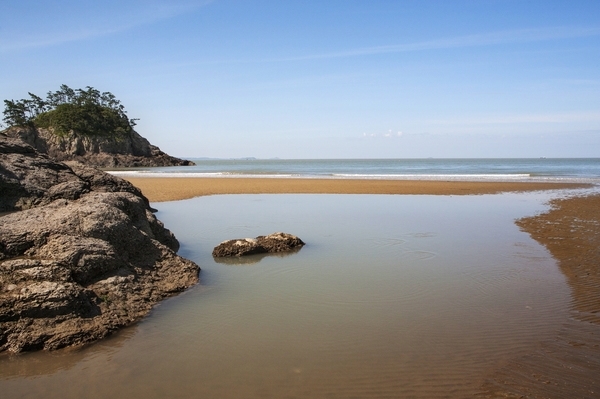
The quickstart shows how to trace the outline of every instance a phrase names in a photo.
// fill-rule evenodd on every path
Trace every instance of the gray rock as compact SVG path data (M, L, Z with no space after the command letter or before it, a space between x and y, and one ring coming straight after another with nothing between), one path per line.
M180 245L173 234L154 216L146 198L128 182L77 163L62 164L54 162L28 145L0 134L0 187L2 191L1 210L17 211L0 217L0 351L16 352L41 349L53 349L92 342L143 317L159 301L189 287L198 281L199 266L175 254Z
M213 257L224 257L243 256L256 254L285 252L292 251L301 247L306 244L302 240L295 236L287 233L278 232L265 236L259 236L255 238L247 238L224 241L214 248L212 253Z
M2 195L0 199L0 212L25 209L47 204L59 198L70 199L77 199L83 195L92 191L115 192L130 192L144 199L148 203L141 191L130 183L124 180L77 162L59 163L51 159L46 155L38 153L34 148L16 138L10 138L0 133L0 191Z
M29 144L39 152L46 154L58 161L78 161L93 166L106 168L119 167L179 166L194 165L194 162L173 157L163 152L157 147L151 144L143 137L134 131L126 135L104 136L94 136L82 135L72 131L66 135L57 135L50 129L26 127L12 127L4 131L7 136L21 140Z

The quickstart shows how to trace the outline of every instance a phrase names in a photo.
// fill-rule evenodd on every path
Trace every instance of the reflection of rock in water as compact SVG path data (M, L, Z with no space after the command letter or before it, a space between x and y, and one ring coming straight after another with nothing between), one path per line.
M279 257L283 258L294 254L300 251L302 247L297 247L293 249L286 252L272 253L266 253L243 256L223 257L215 257L213 258L216 263L228 265L247 265L259 263L263 258L268 257Z
M68 348L58 351L41 351L16 354L5 354L0 355L0 378L4 379L28 377L45 376L72 369L80 363L100 356L109 357L123 347L128 340L136 333L137 326L135 324L128 327L123 328L116 333L102 340L93 345L89 345L84 347Z
M278 232L265 236L259 236L255 238L249 238L235 239L222 242L213 250L212 254L214 258L223 257L236 257L267 253L278 253L287 252L305 245L302 240L295 236L287 233Z

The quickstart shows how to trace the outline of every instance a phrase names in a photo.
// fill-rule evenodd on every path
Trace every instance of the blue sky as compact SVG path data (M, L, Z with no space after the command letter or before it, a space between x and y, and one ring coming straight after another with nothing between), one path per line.
M110 91L123 102L131 118L140 118L137 131L169 154L186 157L337 158L474 157L600 157L600 1L539 1L483 0L479 1L227 0L202 1L124 0L3 0L0 4L0 99L22 99L30 92L42 96L65 83L73 88L93 87L101 91Z

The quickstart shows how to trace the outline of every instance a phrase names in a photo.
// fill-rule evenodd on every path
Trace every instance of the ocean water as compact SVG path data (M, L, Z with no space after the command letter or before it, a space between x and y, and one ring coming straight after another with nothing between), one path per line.
M286 159L192 159L197 166L185 167L144 168L110 171L119 175L139 176L226 177L274 177L389 179L476 180L526 180L594 182L600 182L600 158L549 159L545 158L535 159L300 159L296 160Z
M165 301L141 322L85 349L0 357L0 390L2 398L168 398L463 398L475 395L491 372L512 359L535 350L553 339L570 314L570 291L565 279L548 252L514 224L514 219L540 212L555 193L542 192L471 196L319 195L218 195L157 204L158 216L182 243L180 253L201 265L200 283L180 295ZM225 262L211 258L212 248L225 239L251 237L283 230L301 237L307 244L297 253L274 256L256 256Z

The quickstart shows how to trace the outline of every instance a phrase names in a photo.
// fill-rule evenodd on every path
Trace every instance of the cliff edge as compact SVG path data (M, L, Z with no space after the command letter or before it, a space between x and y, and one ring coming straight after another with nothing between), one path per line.
M175 166L184 166L195 165L190 161L177 158L166 154L132 129L129 133L114 135L91 135L81 134L72 130L64 134L58 134L51 128L46 128L26 126L13 126L3 132L7 137L20 139L34 148L39 152L47 155L57 161L77 161L92 166L103 168Z

